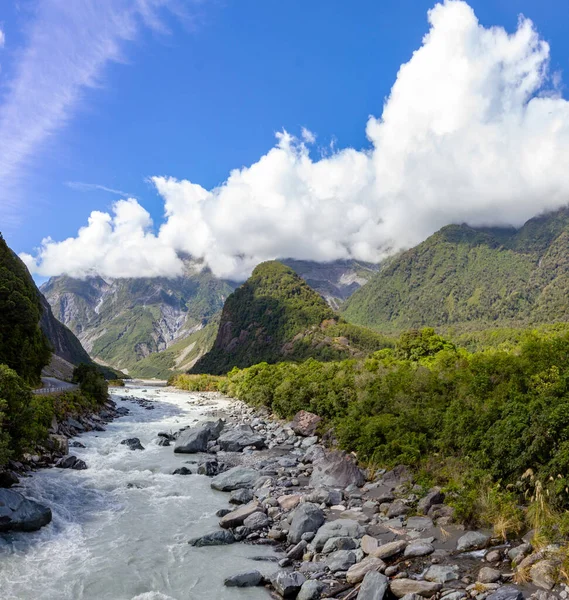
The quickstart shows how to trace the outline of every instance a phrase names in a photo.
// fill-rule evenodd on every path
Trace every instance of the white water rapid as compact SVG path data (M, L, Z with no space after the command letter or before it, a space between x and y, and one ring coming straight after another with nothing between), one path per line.
M151 387L139 388L132 386L112 393L118 405L128 407L131 413L108 425L105 432L90 432L77 437L87 448L73 448L69 451L87 462L88 470L44 469L23 480L19 492L52 508L53 522L36 533L20 533L0 536L0 599L5 600L217 600L267 599L268 595L263 588L236 589L223 587L223 577L253 568L268 574L276 569L274 564L250 560L256 556L273 556L270 548L240 544L201 548L190 547L187 540L218 528L215 511L227 507L228 494L211 490L209 477L172 475L172 471L191 457L173 453L172 447L157 446L157 432L174 431L204 417L204 409L193 404L196 395ZM120 400L131 395L157 400L154 410L146 410L134 403ZM131 451L119 442L128 437L139 437L145 451Z

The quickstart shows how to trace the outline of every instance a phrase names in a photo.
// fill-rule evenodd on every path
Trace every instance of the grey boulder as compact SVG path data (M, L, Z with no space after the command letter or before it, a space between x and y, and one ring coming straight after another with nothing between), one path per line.
M487 596L486 600L524 600L524 595L519 589L514 586L504 586Z
M302 586L306 580L302 573L297 572L279 571L271 576L270 580L273 587L283 598L287 598L296 597Z
M309 532L316 532L320 526L324 523L325 519L324 514L320 508L315 504L306 502L297 506L293 513L291 525L289 530L288 539L290 543L295 544L301 541L303 534Z
M365 528L356 521L349 519L338 519L335 521L331 521L326 523L319 528L313 541L312 544L317 551L321 551L328 540L333 537L342 537L361 538L365 533Z
M316 488L318 487L345 488L352 484L359 487L366 481L362 472L351 458L344 453L339 451L333 451L331 452L326 452L322 458L314 463L314 466L310 481L310 487Z
M181 433L176 441L174 448L174 453L189 453L206 452L208 448L208 442L212 440L216 440L219 436L223 428L223 422L219 420L217 421L209 421L202 423L195 427L189 428L185 430Z
M244 425L223 433L218 439L217 442L221 450L228 452L241 452L245 448L251 446L260 449L264 447L265 443L264 438L254 432L252 428L248 425Z
M193 546L198 547L202 547L233 544L236 540L232 532L224 530L220 531L216 531L196 538L191 539L188 543Z
M133 438L126 439L121 441L121 445L125 445L131 450L144 450L144 448L141 443L139 439L135 437Z
M457 550L460 552L472 551L484 548L489 544L490 536L480 532L472 531L466 533L459 538L457 542Z
M243 521L243 525L247 528L253 531L262 529L269 526L269 519L267 515L263 512L258 511L250 515Z
M28 499L18 492L8 489L0 489L0 532L17 531L35 531L50 523L52 519L52 514L51 509L37 502Z
M67 455L58 460L55 464L55 467L65 469L83 470L87 469L86 463L82 460L73 455Z
M224 585L228 587L251 587L261 585L263 578L259 571L254 570L252 571L244 572L227 577L224 581Z
M257 470L241 466L236 466L214 477L210 484L212 488L222 491L232 491L241 488L252 488L259 475Z
M365 576L362 582L357 598L357 600L383 600L389 585L389 581L386 576L378 572L370 571Z
M356 563L356 557L355 553L349 550L339 550L330 555L326 560L326 564L332 573L340 571L347 571L350 567Z
M296 600L316 600L320 599L322 591L325 589L325 585L321 582L317 580L308 580L303 583L299 593Z

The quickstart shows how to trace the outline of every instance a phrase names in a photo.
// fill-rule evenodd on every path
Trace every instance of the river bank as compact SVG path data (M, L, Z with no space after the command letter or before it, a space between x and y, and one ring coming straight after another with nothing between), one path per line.
M413 594L450 600L520 600L522 596L566 600L567 588L558 581L559 567L554 549L538 554L523 540L508 544L486 532L468 532L453 522L452 511L439 490L422 490L404 467L374 474L369 482L349 457L324 450L315 434L315 416L301 414L291 426L216 393L191 393L130 383L111 392L121 416L100 430L83 433L74 440L85 446L71 449L87 470L41 469L22 480L19 489L26 497L51 507L54 522L35 533L9 534L0 538L0 586L2 597L11 600L163 600L297 597L303 600L326 598L372 600Z

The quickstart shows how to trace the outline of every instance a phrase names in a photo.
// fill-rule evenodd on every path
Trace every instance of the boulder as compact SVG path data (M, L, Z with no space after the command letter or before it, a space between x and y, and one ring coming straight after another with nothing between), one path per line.
M401 500L395 500L390 506L387 512L387 516L389 519L397 517L404 516L410 512L410 507L405 503Z
M416 517L411 517L407 519L407 529L423 530L433 528L433 522L431 518L427 517L415 516Z
M236 542L236 539L231 531L222 530L206 534L196 538L191 539L188 543L193 546L198 547L202 547L231 544Z
M321 551L328 540L333 537L344 537L361 538L365 533L365 528L356 521L349 519L337 519L337 520L324 523L318 530L312 544L317 551Z
M459 567L456 565L447 566L443 565L431 565L426 572L424 576L425 580L432 582L443 584L458 579L459 575Z
M341 550L353 550L357 548L356 540L352 538L348 537L333 537L328 540L324 546L322 550L322 554L329 554L336 551Z
M344 453L339 451L326 452L320 461L315 462L312 474L310 480L310 486L316 488L318 487L345 488L352 484L359 487L365 482L364 476L353 460Z
M365 576L361 585L357 598L357 600L383 600L387 591L389 584L388 578L384 575L375 571L370 571Z
M291 424L292 431L298 435L305 437L313 436L319 424L322 420L322 418L315 414L302 410L297 412Z
M55 464L55 467L65 469L69 469L82 470L87 469L86 463L82 460L73 455L67 455L58 460Z
M120 441L121 445L126 445L129 449L133 451L136 450L144 450L144 448L141 443L139 439L140 438L133 437L135 438L131 438Z
M382 559L386 559L391 558L399 554L404 551L408 543L406 540L395 540L395 541L386 543L379 546L372 552L370 554L378 558Z
M248 425L243 425L225 432L218 438L217 442L221 450L228 452L241 452L246 447L251 446L261 450L265 445L265 439L259 435Z
M430 490L428 494L419 500L417 507L417 513L421 515L421 514L426 515L431 507L432 506L438 504L442 504L445 498L445 494L441 490L440 488L436 487Z
M429 598L434 595L442 589L442 585L438 583L403 578L399 579L395 579L390 582L390 590L396 598L401 598L408 594L416 594L420 596Z
M373 571L383 571L387 565L380 559L371 556L364 559L360 562L353 565L348 569L346 576L346 581L351 584L356 584L362 581L367 573Z
M303 556L307 547L307 543L305 540L301 540L298 544L295 545L287 552L286 557L291 560L300 560Z
M302 534L309 532L316 532L323 523L325 519L324 514L320 508L315 504L306 502L297 506L292 515L292 519L288 536L288 542L295 544L302 540Z
M243 525L248 529L253 531L257 530L262 529L269 526L269 519L267 515L263 512L255 512L249 516L243 521Z
M283 510L288 511L294 509L300 502L301 496L297 494L292 494L290 495L286 495L280 496L277 500L278 504Z
M204 475L210 477L216 476L220 471L220 466L216 458L211 458L201 461L198 465L197 474Z
M212 488L222 491L232 491L241 488L252 488L259 475L258 471L244 466L236 466L214 477L210 484Z
M435 551L431 541L419 539L411 542L405 549L404 554L404 558L414 558L426 556L431 554Z
M339 550L330 555L326 560L326 564L332 573L339 571L347 571L350 567L356 563L356 556L354 552L349 550Z
M235 510L230 512L221 518L219 525L224 529L233 528L242 525L247 518L257 512L261 511L261 506L257 501L253 501L245 505L241 506Z
M270 579L271 584L275 590L284 598L293 598L297 596L302 586L306 580L303 574L299 572L278 571L271 576Z
M531 553L532 547L530 543L524 543L508 550L508 556L512 562L517 563L521 562L523 558Z
M486 584L489 583L494 583L498 582L501 578L501 573L499 570L489 567L482 567L479 571L477 578L478 582Z
M530 567L530 576L534 585L543 589L550 590L554 587L557 580L558 565L554 562L550 560L541 560Z
M303 583L299 593L298 594L296 600L319 600L321 596L322 591L325 589L325 585L321 582L317 580L308 580Z
M233 575L224 579L224 585L228 587L251 587L260 585L263 581L263 577L259 571L254 570Z
M513 586L504 586L487 596L486 600L524 600L524 596L522 592L517 587Z
M0 532L17 531L35 531L50 523L52 519L52 514L49 508L35 501L26 498L18 492L8 489L0 489Z
M490 536L481 532L474 531L470 531L460 537L457 542L457 550L460 552L466 552L485 548L488 544L490 540Z
M19 479L13 471L5 470L0 472L0 488L9 488L19 483Z
M252 501L254 497L252 490L247 488L241 488L230 492L229 503L234 504L246 504Z
M208 441L216 440L219 436L223 428L223 421L219 420L215 422L209 421L202 423L195 427L189 428L183 431L179 436L175 443L174 450L175 453L188 453L207 452Z

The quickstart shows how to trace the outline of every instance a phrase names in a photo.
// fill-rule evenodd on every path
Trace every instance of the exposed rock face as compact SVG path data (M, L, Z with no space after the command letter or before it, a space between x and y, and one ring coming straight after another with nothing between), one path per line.
M50 523L52 519L52 514L50 509L32 500L27 499L21 494L15 491L7 489L0 489L0 532L17 531L35 531Z
M313 472L310 481L311 487L321 487L344 488L352 484L359 487L366 481L361 471L349 456L342 452L334 451L325 453L324 457L315 463Z
M309 437L314 435L319 424L322 420L322 418L315 414L302 410L297 412L291 424L292 430L298 435L306 437Z

